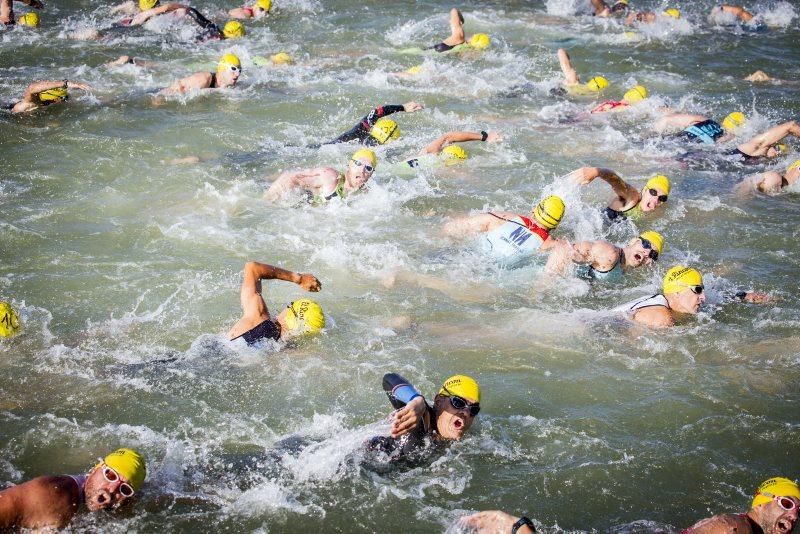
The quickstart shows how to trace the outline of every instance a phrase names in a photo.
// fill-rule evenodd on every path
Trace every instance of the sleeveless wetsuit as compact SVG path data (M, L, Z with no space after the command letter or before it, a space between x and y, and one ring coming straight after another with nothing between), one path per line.
M337 180L337 184L331 192L327 193L322 192L318 195L314 195L311 201L314 204L321 204L326 202L336 197L343 199L345 198L344 186L345 184L345 178L344 174L340 173Z
M738 156L742 163L747 164L754 164L758 163L767 156L755 156L749 155L743 152L737 148L729 151L725 152L725 155L730 156Z
M386 105L374 109L357 124L352 128L335 139L325 144L330 144L350 141L356 139L366 145L375 145L380 144L370 135L370 131L378 119L397 112L404 111L404 105Z
M589 265L583 265L578 267L578 275L583 278L598 280L606 282L614 282L618 281L623 277L624 273L622 266L623 251L620 248L618 259L612 268L606 271L600 271Z
M529 258L540 249L542 245L549 237L548 231L540 227L528 218L520 215L516 216L512 219L506 219L490 212L489 214L506 222L498 227L486 233L483 243L485 251L498 260L500 264L506 267L513 267L517 266Z
M631 316L635 314L639 310L647 307L660 306L670 309L666 297L662 294L658 294L650 296L642 297L638 299L614 308L612 311L624 312Z
M715 144L716 140L724 135L725 132L721 125L715 121L709 119L705 121L695 124L686 128L680 135L688 139L693 140L707 144Z
M79 493L79 505L85 503L85 485L88 475L67 475L75 482L78 487Z
M610 207L608 207L603 210L603 214L611 221L620 221L628 219L636 219L640 217L642 213L641 209L637 203L633 207L623 211L617 211Z
M217 81L216 74L215 72L211 72L211 83L209 86L209 88L217 88Z
M271 339L275 341L279 341L281 334L281 328L279 324L268 319L242 334L232 339L231 342L242 337L248 345L253 345L264 339Z

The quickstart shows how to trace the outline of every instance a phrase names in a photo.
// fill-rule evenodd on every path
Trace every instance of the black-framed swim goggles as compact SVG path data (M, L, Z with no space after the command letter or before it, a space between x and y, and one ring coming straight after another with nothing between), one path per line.
M654 261L658 259L659 254L657 250L653 246L651 242L647 238L639 237L640 240L644 249L648 250L649 252L648 256Z
M351 159L352 162L358 167L359 167L363 166L367 172L374 172L374 168L372 165L363 163L363 162L357 159Z
M704 291L704 286L701 284L695 285L685 284L681 284L684 286L690 289L694 294L699 295L703 293Z
M455 395L446 388L443 387L446 393L451 405L455 410L459 411L468 410L469 414L473 417L477 416L480 411L480 403L469 404L466 400L459 396Z
M657 190L653 188L649 188L648 190L650 194L651 195L655 197L661 202L667 202L668 198L668 195L664 194L665 195L658 195L658 191Z

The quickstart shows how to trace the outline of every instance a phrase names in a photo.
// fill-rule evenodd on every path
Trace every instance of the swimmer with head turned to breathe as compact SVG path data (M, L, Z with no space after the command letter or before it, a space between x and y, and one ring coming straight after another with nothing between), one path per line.
M88 84L68 80L64 79L59 81L53 80L34 82L28 86L21 100L11 105L10 109L13 114L33 111L39 108L62 103L68 100L69 96L68 89L77 89L88 91L92 89Z
M185 93L192 90L215 88L227 88L235 86L241 74L241 63L238 57L233 54L227 53L220 58L215 72L198 72L175 82L170 86L162 90L159 95L168 95Z

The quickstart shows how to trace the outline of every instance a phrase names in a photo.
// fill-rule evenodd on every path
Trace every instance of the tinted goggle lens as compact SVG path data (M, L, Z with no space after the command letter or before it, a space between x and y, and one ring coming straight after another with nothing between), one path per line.
M693 293L698 295L703 293L704 289L704 285L692 285L694 286L689 286L689 287Z
M794 510L797 506L795 502L791 498L779 496L775 498L775 500L781 508L786 511L790 511Z
M658 251L654 248L649 240L640 237L641 242L643 247L647 250L649 250L649 257L655 262L658 258Z
M469 408L469 412L472 417L476 416L480 411L480 404L470 404L462 398L457 396L449 396L450 402L454 409L459 410L463 410Z
M374 171L374 167L370 164L366 164L356 159L352 159L351 162L352 160L357 167L363 166L367 172L372 172Z
M667 202L668 198L668 195L658 195L658 191L657 190L653 188L649 188L649 192L651 196L657 197L660 202Z

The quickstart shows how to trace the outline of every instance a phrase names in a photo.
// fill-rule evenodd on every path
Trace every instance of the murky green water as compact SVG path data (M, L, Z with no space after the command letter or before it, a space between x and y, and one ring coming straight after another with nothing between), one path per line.
M94 42L69 40L66 33L113 23L105 5L67 0L47 4L41 29L0 31L0 100L14 101L34 79L75 79L95 87L89 95L75 91L69 104L23 117L0 115L1 299L13 302L24 321L24 334L0 344L0 487L47 473L81 472L105 451L124 445L142 449L149 461L149 479L135 505L112 516L83 514L74 523L78 529L120 531L443 531L463 512L499 508L536 517L545 530L645 531L678 529L712 513L746 509L757 483L773 475L797 477L800 391L797 194L738 198L731 187L754 170L711 155L687 166L675 157L686 145L648 133L654 110L665 104L721 118L739 108L750 117L744 136L799 115L797 84L753 85L740 79L759 67L781 79L798 79L798 8L785 1L750 5L771 27L759 32L707 24L710 0L682 6L683 18L627 34L614 22L567 16L570 2L483 2L463 5L468 35L481 30L494 38L490 51L458 55L404 54L401 50L446 36L448 2L280 2L270 19L246 23L249 35L239 42L194 43L191 26L159 21ZM438 231L448 215L490 209L525 211L547 191L566 197L568 212L556 235L622 241L649 227L666 235L666 251L657 269L633 274L624 287L594 288L572 277L546 284L539 265L507 272L490 265L473 247L447 242ZM399 371L430 396L450 373L471 373L483 386L482 411L472 432L429 467L376 473L359 466L362 440L388 430L381 376ZM239 311L240 270L251 259L317 274L324 287L318 297L333 326L323 335L285 348L252 350L224 340ZM337 136L377 104L423 101L426 111L395 116L404 134L399 141L379 150L380 165L368 192L330 206L267 205L261 198L270 177L285 169L344 164L353 146L302 147ZM604 310L656 290L667 267L687 261L704 271L712 302L701 315L665 333L636 328ZM557 178L582 165L610 166L637 185L658 171L671 176L674 188L662 216L608 228L597 214L610 192L599 183L580 190ZM627 114L567 121L592 107L592 100L565 100L548 94L559 82L555 49L566 46L583 78L602 73L613 83L606 96L618 99L634 82L646 85L653 97ZM462 165L410 173L395 164L448 130L499 130L506 138L501 145L466 144L471 157ZM239 88L152 103L148 94L191 72L211 68L225 50L241 55L244 71ZM781 300L766 307L720 304L720 294L735 288L766 290ZM293 284L267 283L264 297L273 311L302 294ZM255 67L251 58L286 50L298 60L289 68ZM153 68L100 66L124 52L158 62ZM226 5L202 1L195 7L219 22ZM405 80L389 74L422 63L423 74ZM797 158L799 142L791 140L794 152L773 164L780 170ZM199 164L173 165L171 159L200 156ZM660 10L662 4L642 0L636 7Z

